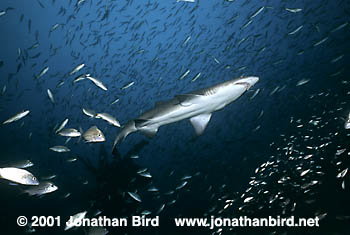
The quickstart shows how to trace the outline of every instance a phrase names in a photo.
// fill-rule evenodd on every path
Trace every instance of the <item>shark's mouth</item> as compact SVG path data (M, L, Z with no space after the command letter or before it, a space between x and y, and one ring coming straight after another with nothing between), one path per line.
M238 82L234 84L237 85L244 85L246 88L246 90L249 90L251 86L251 84L247 82Z

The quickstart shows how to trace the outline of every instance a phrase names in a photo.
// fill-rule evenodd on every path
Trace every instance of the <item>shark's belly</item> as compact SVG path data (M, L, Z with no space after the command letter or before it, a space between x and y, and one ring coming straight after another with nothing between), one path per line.
M223 108L226 104L218 104L214 102L209 103L205 102L203 103L199 103L193 104L189 106L183 106L179 104L172 110L161 115L159 115L151 119L147 126L151 126L158 127L168 124L191 118L195 116L197 116L204 113L210 113L215 111L219 108Z

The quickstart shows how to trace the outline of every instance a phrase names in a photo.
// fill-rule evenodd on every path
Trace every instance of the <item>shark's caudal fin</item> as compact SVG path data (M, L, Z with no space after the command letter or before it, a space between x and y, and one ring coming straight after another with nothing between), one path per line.
M135 123L132 119L132 121L129 121L121 130L117 135L114 142L113 147L113 151L114 149L118 143L119 142L123 141L126 136L133 132L137 131L137 128L135 127Z
M209 122L211 117L211 113L205 113L191 118L190 120L195 130L195 131L198 136L201 135L204 131Z

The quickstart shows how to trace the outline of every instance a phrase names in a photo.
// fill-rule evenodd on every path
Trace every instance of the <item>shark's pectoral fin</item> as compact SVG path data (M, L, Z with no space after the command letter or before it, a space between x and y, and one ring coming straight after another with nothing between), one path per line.
M155 136L158 130L158 127L146 127L148 128L144 128L140 129L141 132L148 137L151 138Z
M206 127L209 122L211 117L211 113L205 113L207 114L202 114L191 118L190 120L194 128L197 135L201 135L204 131Z
M199 95L191 94L184 94L182 95L176 95L175 97L178 101L181 106L187 107L192 105L193 104L193 100L198 97L199 97Z

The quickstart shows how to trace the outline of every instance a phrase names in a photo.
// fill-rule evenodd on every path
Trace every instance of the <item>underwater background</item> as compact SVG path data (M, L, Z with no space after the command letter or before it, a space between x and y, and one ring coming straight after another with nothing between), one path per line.
M156 228L106 227L110 234L349 234L350 212L350 177L347 170L350 165L350 105L349 53L350 49L350 2L345 0L311 0L280 1L232 0L186 2L173 0L100 0L61 1L57 0L0 0L0 148L0 167L7 167L24 160L30 160L34 165L26 169L40 180L48 180L58 187L56 191L34 196L22 193L31 186L14 184L4 179L0 179L0 234L106 234L89 232L88 228L73 228L64 232L64 226L45 227L17 226L16 219L20 216L60 216L63 223L72 215L86 211L86 217L103 216L120 218L144 214L151 217L160 216L160 226ZM223 109L214 113L204 133L197 138L190 123L186 120L161 127L155 137L149 139L138 132L129 136L112 152L113 141L120 129L103 120L89 117L82 112L82 108L112 115L123 125L154 106L156 102L242 76L258 76L260 81L237 100ZM262 217L270 216L320 218L320 226L307 228L273 227L267 228L233 228L175 227L173 217L206 217L210 216L232 218L241 216ZM68 139L55 132L65 119L69 119L66 127L85 131L95 125L103 132L106 141L98 143L87 143L79 138ZM28 115L13 123L2 124L5 120L25 110L31 111ZM86 74L98 79L109 89L105 90L85 78ZM71 151L60 153L49 149L54 146L66 146ZM74 69L83 64L83 68L73 73ZM140 196L138 202L130 192ZM48 88L53 98L48 97Z

